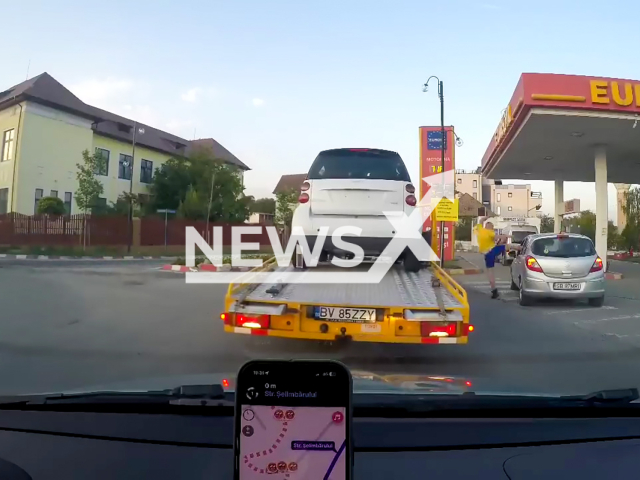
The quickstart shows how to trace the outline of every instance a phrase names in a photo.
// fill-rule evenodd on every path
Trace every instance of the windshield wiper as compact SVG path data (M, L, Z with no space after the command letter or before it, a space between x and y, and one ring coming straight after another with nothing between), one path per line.
M640 398L639 390L636 388L628 388L626 389L616 389L596 391L585 395L571 396L561 396L560 399L566 401L586 402L592 404L621 404L632 403Z
M233 406L233 394L226 394L222 386L218 384L211 385L189 385L181 386L171 389L143 391L100 391L73 393L62 393L38 395L20 395L0 397L0 409L19 409L23 407L28 407L95 405L163 405L214 406Z

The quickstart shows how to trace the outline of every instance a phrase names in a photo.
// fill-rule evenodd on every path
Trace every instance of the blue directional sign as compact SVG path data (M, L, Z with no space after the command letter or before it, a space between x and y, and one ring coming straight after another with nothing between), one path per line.
M427 131L427 150L442 150L442 138L441 131ZM446 151L447 145L446 140L447 136L445 130L445 137L444 148Z

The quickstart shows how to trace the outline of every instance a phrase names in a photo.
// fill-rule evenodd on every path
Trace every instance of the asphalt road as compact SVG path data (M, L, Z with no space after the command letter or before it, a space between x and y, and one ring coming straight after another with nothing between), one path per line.
M0 394L47 392L168 376L218 372L234 373L247 359L268 357L337 358L353 368L385 374L398 373L433 375L455 375L471 381L476 390L532 392L584 393L598 389L640 386L640 265L624 265L613 270L630 269L625 280L608 283L605 307L592 309L585 303L547 302L528 308L518 306L506 280L508 271L503 267L496 268L503 298L491 301L487 280L482 276L457 277L469 293L472 323L476 326L468 345L387 345L379 344L323 345L308 342L265 339L224 333L218 315L223 308L224 285L186 285L182 274L158 271L159 261L65 261L0 261Z

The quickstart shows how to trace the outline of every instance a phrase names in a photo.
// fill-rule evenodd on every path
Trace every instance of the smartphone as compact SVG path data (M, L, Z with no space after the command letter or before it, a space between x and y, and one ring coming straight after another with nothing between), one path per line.
M351 422L352 377L345 365L335 361L290 360L255 360L247 363L240 370L236 380L234 444L235 480L264 480L266 475L272 475L273 480L351 480L352 467Z

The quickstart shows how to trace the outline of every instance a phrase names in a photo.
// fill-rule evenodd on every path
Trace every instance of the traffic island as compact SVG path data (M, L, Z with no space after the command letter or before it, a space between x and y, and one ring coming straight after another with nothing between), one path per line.
M605 275L605 279L608 280L621 280L624 278L622 273L606 272Z

